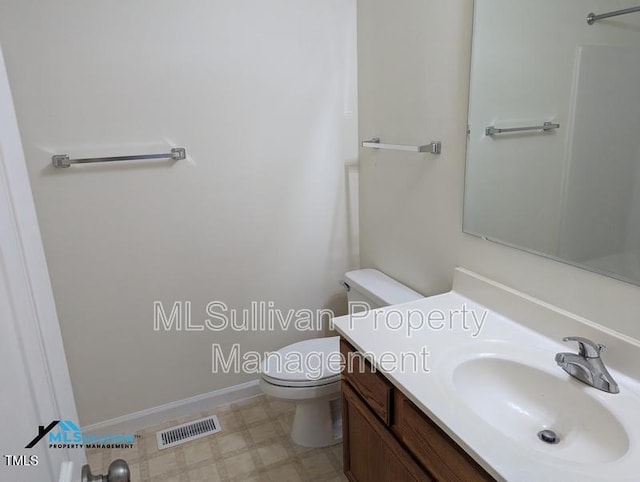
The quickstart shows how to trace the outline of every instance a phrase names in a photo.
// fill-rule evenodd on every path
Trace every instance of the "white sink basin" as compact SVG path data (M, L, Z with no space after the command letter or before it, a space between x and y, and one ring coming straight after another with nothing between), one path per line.
M452 369L453 386L456 395L466 402L469 408L479 416L491 427L512 441L550 456L585 464L601 464L614 461L624 456L630 448L628 435L620 421L601 403L590 395L597 393L596 389L575 381L566 379L559 367L556 374L511 359L493 355L487 355L464 360ZM549 444L539 439L537 433L543 430L551 430L560 438L556 444ZM551 363L550 368L557 368Z
M354 324L349 317L334 320L336 328L359 350L372 356L385 376L498 481L519 482L638 482L640 477L640 372L634 365L640 357L640 347L609 335L593 333L589 327L545 305L535 303L528 298L517 298L511 291L499 292L512 311L521 306L532 317L553 320L539 323L540 327L554 332L553 336L542 334L481 306L455 292L369 312L367 316ZM609 346L603 361L620 388L620 394L609 394L579 382L558 367L554 359L556 353L574 351L560 341L564 335L590 334L593 340L606 342ZM457 317L442 330L427 326L414 330L416 311L427 317L434 313L461 313L461 307L482 317L483 309L486 316L484 328L475 335ZM429 363L385 368L382 363L391 354L423 353L427 349ZM551 429L559 438L558 444L550 444L538 439L538 432ZM631 371L623 373L616 369L615 359L620 367L620 350L624 350ZM402 327L387 325L379 321L392 314L394 320L402 317ZM482 289L492 294L492 286L482 285Z

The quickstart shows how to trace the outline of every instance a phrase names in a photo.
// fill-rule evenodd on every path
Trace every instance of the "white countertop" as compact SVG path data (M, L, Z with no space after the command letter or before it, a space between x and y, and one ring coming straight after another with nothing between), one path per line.
M609 369L621 388L621 395L609 394L583 384L572 378L556 365L554 357L557 352L574 352L575 347L547 337L486 308L454 291L408 303L377 309L364 314L347 315L334 320L337 331L358 350L371 355L377 368L496 479L516 482L545 481L640 481L640 388L637 381L617 371ZM480 395L475 401L462 396L453 381L455 368L466 360L483 356L502 357L534 368L540 373L547 373L559 383L576 384L571 389L579 395L571 403L578 405L569 409L579 414L582 407L580 390L584 390L584 397L603 405L616 420L622 420L628 436L628 447L618 456L576 461L568 460L562 445L548 445L536 439L536 432L524 434L512 433L506 434L485 421L477 410L470 408L470 404L487 403ZM589 422L580 427L580 433L589 433ZM541 396L554 397L558 393L546 393ZM404 355L405 367L399 366ZM606 364L606 351L602 356ZM620 441L625 448L627 441ZM530 381L523 379L522 385Z

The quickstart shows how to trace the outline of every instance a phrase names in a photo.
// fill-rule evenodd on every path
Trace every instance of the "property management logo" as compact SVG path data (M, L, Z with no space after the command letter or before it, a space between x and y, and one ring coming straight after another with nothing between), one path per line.
M95 435L83 434L77 424L70 420L55 420L46 426L40 425L38 428L38 434L24 447L28 449L32 448L47 436L48 448L61 448L65 449L70 448L132 448L135 441L139 436L134 434L123 434Z

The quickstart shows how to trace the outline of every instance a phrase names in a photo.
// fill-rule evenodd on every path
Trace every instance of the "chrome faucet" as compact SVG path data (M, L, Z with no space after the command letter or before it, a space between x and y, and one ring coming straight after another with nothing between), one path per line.
M597 389L610 393L619 393L619 387L606 368L600 356L602 350L605 345L597 344L588 339L582 337L573 336L563 338L563 342L576 341L579 347L579 353L559 353L554 357L557 364L573 377Z

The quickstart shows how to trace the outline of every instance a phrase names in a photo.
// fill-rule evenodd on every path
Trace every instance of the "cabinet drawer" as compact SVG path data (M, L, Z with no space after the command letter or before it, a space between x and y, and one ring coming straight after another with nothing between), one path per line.
M391 424L391 413L392 385L383 376L378 373L373 371L371 365L346 342L341 339L340 344L340 350L346 361L343 377L365 401L372 411L388 426Z
M342 389L343 399L344 473L351 482L432 482L424 470L419 466L396 440L391 433L369 409L355 392L348 384L344 384Z
M436 481L458 481L462 482L493 481L495 480L481 467L461 448L419 409L397 390L396 394L394 420L396 424L393 428L404 444L418 461L428 470Z

